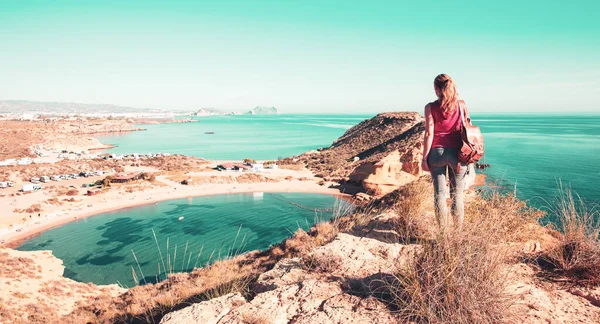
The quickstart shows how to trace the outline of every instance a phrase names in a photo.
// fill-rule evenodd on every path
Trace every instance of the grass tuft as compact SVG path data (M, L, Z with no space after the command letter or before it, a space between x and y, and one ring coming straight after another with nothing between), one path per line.
M479 222L464 225L461 233L453 233L448 236L441 236L435 239L421 242L422 250L401 270L394 277L390 284L391 303L398 309L399 317L405 321L423 323L495 323L504 321L509 315L506 310L511 303L511 298L505 291L506 281L502 272L508 253L507 249L495 245L479 229Z
M556 216L558 225L562 233L559 237L559 244L555 247L544 252L540 258L541 264L549 277L559 277L563 279L567 279L570 283L585 286L600 286L600 214L596 206L590 206L580 197L572 192L570 188L565 188L560 185L559 194L553 212Z

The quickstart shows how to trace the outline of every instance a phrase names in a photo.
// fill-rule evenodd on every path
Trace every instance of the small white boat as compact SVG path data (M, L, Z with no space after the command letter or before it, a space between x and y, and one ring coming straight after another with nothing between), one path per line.
M184 219L184 218L185 217L181 216L177 219L180 221Z

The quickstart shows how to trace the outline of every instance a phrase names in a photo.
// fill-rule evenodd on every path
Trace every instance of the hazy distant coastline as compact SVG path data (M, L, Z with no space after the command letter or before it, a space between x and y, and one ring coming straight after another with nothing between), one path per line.
M274 107L257 106L249 110L235 111L226 111L214 108L186 109L159 109L141 108L108 104L87 104L71 102L43 102L23 100L0 100L0 113L5 119L12 118L32 119L38 116L87 116L106 117L110 116L117 117L172 118L175 116L198 116L225 115L235 115L248 114L252 115L273 114L277 114L281 112Z

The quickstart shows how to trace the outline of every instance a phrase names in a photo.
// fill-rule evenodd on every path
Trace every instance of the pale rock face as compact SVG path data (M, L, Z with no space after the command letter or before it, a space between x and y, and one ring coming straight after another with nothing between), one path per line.
M0 248L0 301L2 305L0 312L0 323L3 323L3 315L12 314L24 323L31 321L27 317L36 315L36 308L29 305L51 309L55 311L57 316L67 315L76 308L79 303L86 303L102 295L116 296L125 292L126 290L115 285L97 286L91 283L87 284L79 282L63 277L64 268L63 261L52 255L51 251L19 251L6 248Z
M385 304L372 297L364 298L352 294L341 285L346 280L332 281L322 277L332 276L360 282L365 281L365 285L379 280L367 281L372 277L378 276L382 273L389 273L399 264L404 264L414 253L415 248L411 246L404 246L398 243L384 242L378 238L360 237L349 234L339 233L333 242L316 249L312 254L323 260L340 260L339 264L332 265L327 273L317 273L307 270L306 260L299 258L284 259L278 262L273 269L261 274L253 288L256 297L247 303L239 294L232 294L191 306L175 312L167 314L160 323L217 323L221 324L244 323L341 323L398 323Z
M392 152L376 163L366 163L356 168L350 176L351 181L362 183L363 188L370 194L376 196L383 196L416 179L420 173L416 166L420 168L420 164L415 165L413 161L407 162L402 162L400 152L396 150ZM407 171L414 172L415 174L407 172Z
M223 296L200 303L194 304L181 310L169 313L163 317L160 323L163 324L196 323L211 324L216 324L235 307L245 304L246 300L238 293L232 294L234 293Z

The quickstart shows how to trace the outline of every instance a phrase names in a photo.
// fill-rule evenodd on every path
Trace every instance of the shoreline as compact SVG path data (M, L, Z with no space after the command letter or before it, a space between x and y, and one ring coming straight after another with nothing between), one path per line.
M131 198L124 201L111 201L105 204L112 206L93 208L94 206L88 205L88 209L82 208L78 210L66 210L62 211L60 216L54 217L43 223L26 226L19 232L13 231L4 235L3 239L4 241L3 246L9 248L15 249L24 242L38 236L44 232L67 224L98 215L160 202L185 198L229 194L236 194L262 192L295 192L321 194L325 194L342 197L351 197L351 195L345 194L336 189L324 187L312 182L293 180L295 181L285 181L274 183L261 183L239 184L231 188L232 184L222 185L211 185L219 188L212 188L207 185L199 186L191 186L187 188L171 187L165 192L164 188L159 187L154 190L145 191Z

